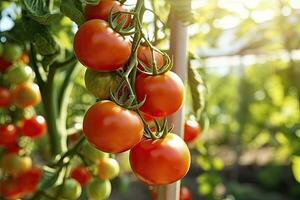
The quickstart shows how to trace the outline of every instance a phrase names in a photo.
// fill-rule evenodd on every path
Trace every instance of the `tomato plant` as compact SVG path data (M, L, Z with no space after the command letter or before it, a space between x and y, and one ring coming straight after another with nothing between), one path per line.
M14 102L18 108L26 108L31 106L35 106L40 103L41 99L39 88L39 86L34 83L23 83L25 84L18 85L13 92L14 98Z
M164 60L163 55L155 51L153 51L154 58L153 58L151 50L149 47L143 46L142 45L138 48L137 55L139 62L141 62L145 65L150 68L153 66L153 61L155 60L157 67L157 68L161 68L164 64Z
M109 99L110 95L110 91L114 91L115 87L116 89L117 81L117 74L113 72L98 72L93 70L87 69L85 75L85 85L88 91L91 93L96 97L101 100Z
M87 112L84 117L83 124L83 131L88 141L93 144L97 148L102 151L110 153L119 153L128 150L138 143L141 139L143 135L143 124L139 116L134 112L121 107L114 103L110 101L100 101L93 105Z
M0 146L8 147L9 146L15 143L17 138L17 129L13 124L9 124L7 125L0 125Z
M79 61L84 65L89 68L100 71L113 71L118 69L122 67L128 61L131 51L131 46L130 41L126 39L117 33L116 33L109 27L108 23L102 20L98 19L94 19L88 21L81 25L75 36L74 41L74 50Z
M2 87L0 87L0 108L5 108L9 106L10 106L10 105L12 101L12 95L9 89Z
M106 199L110 196L111 190L111 184L108 180L104 180L94 179L93 181L88 184L87 188L87 192L89 199Z
M98 5L87 5L85 8L85 17L87 20L96 19L101 19L107 21L108 21L109 16L110 12L115 13L119 11L126 11L126 10L118 1L114 0L101 0ZM126 27L130 24L131 20L131 17L132 16L123 14L119 17L117 22L119 23L125 20L124 26Z
M70 177L76 180L80 183L81 187L83 187L90 181L91 177L91 175L87 168L84 166L78 166L76 167L71 170Z
M135 85L137 100L142 101L145 97L146 99L145 103L140 107L141 111L155 117L164 117L172 114L178 110L182 106L184 97L184 86L181 80L178 75L173 72L167 72L167 73L160 75L155 76L151 76L143 74L138 75ZM171 98L172 103L169 102Z
M79 183L74 179L66 179L63 186L62 185L60 197L64 198L62 199L74 200L78 199L81 194L81 187Z
M119 164L115 159L111 158L107 158L100 160L98 164L97 163L98 171L98 177L103 180L109 180L115 178L119 173L120 169Z
M10 67L6 74L6 77L9 82L13 84L19 84L23 83L27 81L31 78L33 72L31 68L32 67L27 66L17 65Z
M29 137L34 138L40 137L41 136L46 133L47 126L46 128L46 122L44 117L39 115L40 116L34 116L28 119L24 119L22 123L21 130L22 134Z
M184 140L185 142L190 143L194 141L199 135L201 130L199 125L197 121L193 120L187 120L186 122L185 120L184 129Z
M190 153L188 148L184 141L178 136L169 132L165 137L157 140L147 139L143 140L133 148L131 149L130 154L130 161L131 167L136 176L144 182L150 185L160 185L169 184L174 182L180 179L185 176L189 169L190 163L191 162Z

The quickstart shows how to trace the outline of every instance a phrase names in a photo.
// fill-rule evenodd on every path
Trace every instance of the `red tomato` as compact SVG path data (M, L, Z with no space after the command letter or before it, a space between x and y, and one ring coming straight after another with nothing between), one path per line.
M130 154L130 160L131 168L138 178L149 185L162 185L169 184L181 179L185 176L189 169L191 159L189 150L185 142L178 136L174 134L170 133L164 138L156 140L148 139L143 140L133 148L131 149Z
M138 49L138 58L142 63L146 65L150 68L151 68L153 64L153 60L152 53L149 47L141 46ZM164 64L164 60L163 55L155 51L153 52L156 63L158 68L161 68Z
M17 129L13 124L9 124L7 125L0 125L0 146L8 147L9 146L15 143L17 138Z
M163 117L168 116L174 113L179 110L183 103L184 95L184 86L179 76L173 72L170 71L164 74L155 76L151 76L143 74L138 75L137 79L135 84L136 94L138 101L142 101L146 97L145 103L141 106L140 110L143 112L155 117Z
M81 187L84 187L91 179L92 178L90 173L85 166L78 166L76 167L71 170L70 177L76 180L80 183Z
M186 143L190 143L194 141L198 136L199 135L201 130L200 131L200 127L197 121L193 120L187 120L186 122L185 120L184 131L184 140Z
M2 58L0 58L0 74L2 71L2 73L6 72L6 71L12 64L13 63Z
M31 106L35 106L40 103L41 99L39 88L37 84L31 83L26 83L24 84L18 85L13 92L14 97L14 101L17 107L21 108L23 109Z
M95 70L102 71L113 71L118 69L122 67L128 60L130 56L131 52L131 44L129 40L116 33L109 27L107 22L99 19L95 19L86 22L82 25L80 27L74 38L74 49L77 57L80 62L87 67Z
M19 144L15 142L7 146L6 147L7 152L13 154L18 154L18 153L20 150L21 149L19 145L17 145Z
M44 117L39 115L40 116L34 116L28 119L25 119L22 124L21 129L22 134L29 137L34 138L40 137L41 136L46 133L46 128L47 130L45 118Z
M83 131L88 141L101 151L112 153L118 153L126 151L130 149L140 141L143 135L143 129L144 127L142 121L138 115L138 114L133 111L128 110L119 106L112 102L104 100L96 103L88 110L84 117L83 126Z
M189 189L186 187L182 187L180 190L180 199L178 200L192 200L192 196Z
M0 87L0 108L4 108L9 107L12 101L12 95L10 91L11 90L5 89L7 88Z
M96 19L101 19L107 21L108 21L109 16L112 9L112 13L115 13L120 11L123 12L127 10L117 1L115 0L101 0L98 5L95 6L91 5L87 5L85 8L85 17L87 20ZM120 16L118 20L118 23L120 23L125 17L126 21L124 25L126 27L130 24L131 20L131 16L129 15L123 14L125 15Z
M6 199L17 199L23 196L22 189L22 185L17 181L19 180L12 178L10 178L5 180L1 182L0 183L0 190L1 196L2 196Z
M29 170L22 174L17 177L18 182L20 186L22 186L22 188L21 188L23 193L32 193L36 191L36 188L43 174L42 170L38 168L33 168Z

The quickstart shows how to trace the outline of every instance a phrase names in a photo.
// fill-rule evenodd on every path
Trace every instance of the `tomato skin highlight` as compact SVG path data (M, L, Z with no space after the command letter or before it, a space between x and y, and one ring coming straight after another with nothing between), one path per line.
M169 71L164 74L160 75L154 76L143 74L138 75L136 80L135 85L136 94L138 101L142 101L146 97L145 103L141 106L140 110L143 112L148 114L154 117L163 117L168 116L174 113L179 110L183 103L184 97L184 87L183 83L178 75L173 72Z
M178 136L174 134L170 133L164 138L155 140L149 139L143 140L133 148L131 149L130 154L130 161L131 167L136 176L142 181L149 185L163 185L172 183L184 177L188 171L190 165L191 159L189 150L185 142Z
M193 120L187 120L186 122L185 120L184 129L184 140L186 143L190 143L196 140L199 135L201 130L199 125L197 121Z
M131 44L129 40L124 38L119 34L115 32L109 27L107 22L99 19L95 19L88 21L81 25L75 36L74 41L74 50L76 55L78 59L82 64L88 68L93 69L99 71L113 71L118 69L122 67L128 60L130 56L131 52Z
M2 87L0 87L0 108L5 108L9 107L12 102L13 98L11 93L9 89Z
M31 138L36 138L40 137L46 133L47 128L45 119L43 116L39 115L40 116L34 116L28 119L25 119L22 124L21 130L22 134Z
M9 124L7 125L0 125L0 146L4 147L8 147L15 143L17 138L17 129L13 124Z
M153 58L152 57L152 53L150 48L145 46L139 46L137 53L138 58L140 62L141 62L150 68L151 68L153 64L152 62ZM163 55L155 51L153 52L154 56L157 66L158 69L162 67L164 64L164 60Z
M119 11L123 12L127 10L117 1L115 0L101 0L98 5L87 5L85 8L85 16L86 20L97 19L101 19L107 21L108 21L109 16L112 9L112 13L115 13ZM125 15L125 14L121 16L120 16L118 20L119 23L120 21L121 23L122 19L127 18L125 23L124 26L125 27L126 27L130 24L131 20L131 16L129 15Z
M70 177L76 180L80 183L81 187L83 187L89 182L91 178L91 174L90 173L85 166L78 166L76 167L71 170Z
M134 112L121 107L114 103L110 101L105 100L96 103L87 111L84 117L83 124L83 131L88 141L101 151L109 153L118 153L126 151L130 149L140 141L143 135L143 131L144 127L143 123L137 113Z
M16 105L18 107L22 109L33 106L35 106L40 103L41 99L39 88L40 87L36 84L34 83L23 83L25 84L18 85L13 92L14 102Z

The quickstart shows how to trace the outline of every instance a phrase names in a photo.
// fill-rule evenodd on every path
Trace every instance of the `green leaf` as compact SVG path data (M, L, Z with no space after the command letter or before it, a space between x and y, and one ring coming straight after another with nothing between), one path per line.
M31 18L40 23L44 25L48 25L59 20L60 19L62 15L58 13L50 13L50 12L46 4L46 1L42 0L23 0L23 4L25 9L28 13Z
M61 3L60 8L61 12L68 17L78 25L79 25L83 24L85 20L82 10L82 3L77 0L63 0Z
M292 159L292 171L296 180L300 183L300 156L294 156Z

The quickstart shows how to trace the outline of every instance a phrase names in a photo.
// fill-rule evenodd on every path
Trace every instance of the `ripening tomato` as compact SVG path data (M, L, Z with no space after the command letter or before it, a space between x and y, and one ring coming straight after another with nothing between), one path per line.
M133 148L131 149L130 154L130 160L131 168L138 178L149 185L162 185L169 184L181 179L185 176L189 169L191 159L189 150L185 142L178 136L172 133L168 133L165 138L157 139L158 140L146 139L143 140Z
M13 66L9 68L7 72L6 77L9 82L13 84L20 84L25 82L29 80L33 73L32 68L28 66L18 65L13 65Z
M10 124L6 125L0 125L0 146L7 147L15 143L17 138L17 129L13 124Z
M39 88L39 87L37 84L33 83L26 83L24 84L18 85L15 89L13 93L14 95L14 101L17 107L18 107L23 109L31 106L35 106L40 103L41 99Z
M9 89L2 87L0 87L0 108L4 108L9 107L12 101L12 95Z
M145 46L139 46L137 54L139 61L141 62L150 68L151 68L153 64L153 60L152 53L150 48ZM155 60L156 63L158 68L161 68L164 64L164 60L163 55L155 51L153 53Z
M5 60L4 58L0 57L0 73L2 73L6 72L8 68L12 65L12 62Z
M24 119L23 123L22 121L21 129L20 129L23 135L27 136L31 138L35 138L40 137L46 133L47 125L46 127L46 122L44 117L40 115L36 116L34 116L28 119Z
M190 190L186 187L181 187L180 192L180 199L178 200L192 200L192 196Z
M90 200L102 200L106 199L110 196L111 192L111 184L108 180L104 180L94 179L92 182L91 181L87 187L87 193Z
M111 11L113 12L111 13L122 12L126 11L126 10L118 1L114 0L101 0L98 5L87 5L85 8L85 17L87 20L96 19L101 19L107 21L108 21L109 16ZM126 27L130 24L131 20L131 16L130 15L122 14L118 19L118 23L122 22L122 20L126 20L124 27Z
M184 131L184 140L186 143L190 143L194 141L199 135L201 130L200 131L200 127L197 121L193 120L187 120L186 122L185 120Z
M83 187L90 181L91 177L91 175L87 168L84 166L78 166L76 167L71 170L70 177L76 180L80 183L81 187Z
M18 60L21 56L23 52L22 48L16 44L5 44L4 47L4 51L2 57L6 60L10 61L14 61Z
M112 153L118 153L126 151L130 149L140 141L143 135L143 131L144 125L138 114L133 111L125 109L110 101L105 100L96 103L88 110L84 117L83 126L83 131L88 141L94 145L98 149L105 152Z
M23 196L22 187L22 186L18 181L18 180L14 178L10 178L0 182L0 196L2 196L6 199L11 199L9 200L16 199L17 199Z
M117 74L113 72L100 72L88 69L87 69L85 73L85 84L88 91L96 97L101 100L109 99L110 97L110 91L114 91L117 85Z
M79 183L74 179L67 179L66 181L65 179L64 185L63 185L61 190L60 197L62 197L64 199L70 200L74 200L78 199L81 194L81 187Z
M24 64L29 64L30 59L29 58L29 57L27 53L23 53L20 59Z
M95 162L95 163L102 159L110 157L109 156L109 154L101 151L93 147L89 142L85 141L84 142L80 150L80 154L81 152L84 156L86 158L93 162Z
M143 74L138 75L136 80L135 85L136 94L138 101L142 101L146 97L145 103L141 106L140 110L143 112L155 117L163 117L168 116L174 113L179 110L183 103L184 95L184 87L183 83L178 75L170 71L165 74L154 76Z
M38 184L42 177L43 173L41 169L37 168L32 168L27 171L21 174L17 177L18 182L22 187L22 192L25 193L32 193L36 191L36 188Z
M32 165L32 161L30 157L26 156L18 156L20 155L9 153L11 154L5 154L1 159L1 166L4 172L5 172L8 174L15 176L17 176L31 169Z
M103 180L110 180L114 178L119 174L120 170L119 164L115 159L111 158L108 158L100 160L97 166L98 168L98 177Z
M109 26L107 22L99 19L94 19L84 23L79 29L75 36L74 41L74 50L79 61L85 66L92 69L99 71L113 71L118 69L122 67L128 60L130 56L131 52L131 45L130 41L112 30Z

